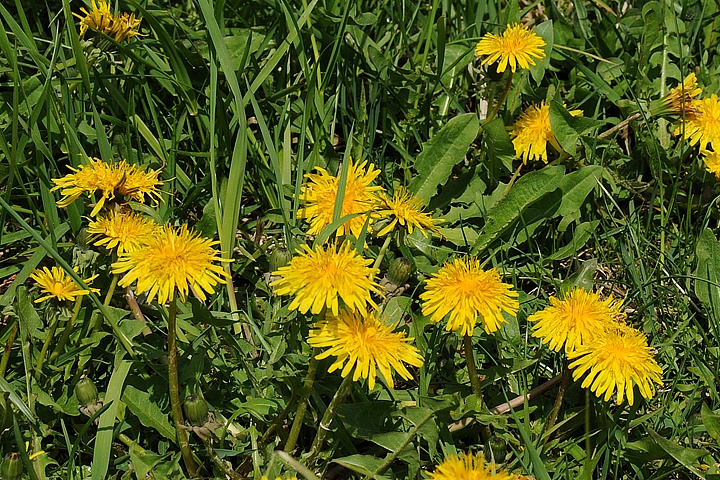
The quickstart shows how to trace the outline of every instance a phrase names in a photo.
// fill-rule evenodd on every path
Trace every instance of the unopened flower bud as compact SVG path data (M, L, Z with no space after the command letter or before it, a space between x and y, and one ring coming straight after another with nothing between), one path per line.
M401 286L405 284L412 272L413 268L411 261L403 257L395 258L390 264L387 274L387 278L389 282L397 286Z
M284 248L278 247L273 250L269 257L269 262L270 272L275 272L280 268L288 264L292 258L292 253L288 250Z
M208 420L208 408L205 399L199 395L193 394L185 398L184 409L187 420L192 426L203 426Z
M4 480L20 480L24 472L24 468L21 455L18 453L8 453L3 460L0 477Z
M99 401L98 391L93 381L87 377L82 377L75 386L75 394L81 407L89 407L95 405Z
M490 460L496 463L500 463L504 461L507 453L507 442L503 438L496 436L491 436L484 445L483 450L486 459Z

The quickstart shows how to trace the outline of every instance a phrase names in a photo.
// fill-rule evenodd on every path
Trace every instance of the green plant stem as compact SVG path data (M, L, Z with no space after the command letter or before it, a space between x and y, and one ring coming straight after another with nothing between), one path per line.
M80 311L80 309L82 302L82 296L77 297L71 318L67 321L61 337L50 356L49 360L52 362L59 356L68 340L71 333L75 324Z
M552 430L558 418L560 409L562 405L565 393L569 385L571 374L566 360L559 389L551 413L545 426L545 434Z
M6 340L2 357L2 360L0 360L0 377L4 377L5 375L11 351L12 346L17 336L19 330L19 326L17 321L15 321L9 335L7 340Z
M521 162L508 183L508 184L502 194L501 198L503 198L507 195L519 176L520 173L524 165L525 164Z
M182 457L190 477L197 477L197 466L194 460L190 446L187 431L180 427L184 424L182 408L179 392L178 355L176 340L176 330L177 300L174 296L169 305L168 324L168 377L171 408L179 445L181 450Z
M119 278L119 274L113 274L110 285L109 286L105 298L103 302L103 306L108 306L111 300L118 283ZM97 332L102 325L103 316L101 315L96 318L96 319L92 329L90 333L91 335ZM115 255L112 257L115 259Z
M51 342L53 340L59 320L59 312L53 308L51 315L49 330L46 333L46 337L36 363L34 376L37 381L40 378L45 359Z
M474 357L474 353L472 341L472 337L469 335L464 335L463 340L464 343L465 357L472 389L477 398L480 408L484 407L483 397ZM491 435L490 429L489 425L485 425L480 434L483 436L483 441L486 441Z
M590 466L592 462L590 430L591 426L590 421L590 390L586 388L585 391L585 413L584 417L585 429L585 448L586 452L585 463L585 478L588 480L592 480L592 474L590 470Z
M416 436L425 423L436 415L433 412L427 415L410 430L402 444L397 448L394 451L390 456L385 459L384 463L377 468L372 476L368 475L362 478L364 480L369 480L370 478L374 478L380 475L391 466L396 459Z
M494 105L491 111L483 122L483 125L486 125L492 121L497 115L500 109L505 102L509 94L509 92L512 86L512 82L514 75L511 71L507 78L504 90L500 100Z
M315 357L320 354L320 348L314 348L311 355L307 375L303 385L302 393L288 439L283 450L289 453L293 451L297 442L307 408L319 362Z
M147 323L145 316L142 312L133 292L129 285L125 290L125 297L126 301L135 320L145 323ZM151 334L152 330L146 325L141 332L143 336L147 336Z
M224 473L226 477L228 477L232 480L242 480L242 477L235 471L231 468L222 460L214 449L210 440L206 438L202 437L201 438L206 448L206 450L211 459L218 469Z
M145 449L141 447L141 446L131 439L124 433L120 433L117 438L124 444L129 448L133 450L137 453L141 455L145 455L147 453Z
M388 233L386 238L373 264L372 269L378 269L386 253L391 242L392 238L393 231Z
M306 463L311 466L315 458L322 448L326 436L329 431L338 406L351 391L352 380L352 376L348 374L342 381L335 393L320 422L318 431L312 444L309 456Z

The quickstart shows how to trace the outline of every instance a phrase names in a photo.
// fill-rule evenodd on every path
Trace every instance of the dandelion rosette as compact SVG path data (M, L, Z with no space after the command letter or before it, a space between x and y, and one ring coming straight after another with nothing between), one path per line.
M572 369L573 380L577 380L587 373L581 385L584 388L588 388L598 396L608 402L616 392L618 406L626 399L631 406L634 402L634 386L637 385L642 396L647 399L654 397L656 384L662 385L662 369L657 363L643 333L627 325L618 324L617 328L609 329L592 341L567 354L572 363L568 366Z
M528 27L520 24L509 24L504 32L500 35L488 33L479 41L476 47L476 56L487 56L481 64L489 64L499 61L497 68L498 73L503 73L509 63L511 71L515 72L518 65L526 70L535 65L534 59L542 59L546 56L543 48L546 44L544 40Z
M497 468L493 463L486 463L484 454L479 454L475 455L468 453L462 453L458 455L448 457L437 467L435 471L429 474L430 480L513 480L514 476L504 470Z
M350 234L359 237L369 216L373 214L379 203L378 193L383 188L379 186L370 185L381 172L366 161L359 165L355 164L350 159L340 216L342 217L352 214L360 214L342 224L337 230L337 236ZM306 174L307 182L301 186L301 200L305 206L298 210L298 217L309 220L310 226L307 233L311 235L317 235L328 225L333 222L336 199L339 189L340 177L330 175L324 168L316 167L318 173Z
M137 281L137 293L148 292L148 302L157 297L157 302L162 304L175 299L175 291L179 292L181 299L185 299L190 288L201 301L206 300L206 293L213 294L215 285L225 283L226 272L219 263L233 261L221 258L214 246L220 242L204 238L191 231L184 225L178 228L167 225L159 228L155 235L144 245L137 249L120 254L118 261L112 264L113 273L124 275L118 283L121 287L126 287Z
M423 315L431 315L431 320L438 322L449 315L447 329L457 331L462 335L472 335L478 316L481 320L486 333L496 332L505 321L502 312L515 316L519 308L518 293L512 289L512 285L503 283L497 270L491 269L486 271L481 268L479 259L465 258L446 262L440 270L427 280L425 290L419 297L423 302L422 311Z
M404 332L394 332L394 326L387 325L374 311L364 315L356 311L349 312L343 309L339 316L330 316L316 323L309 334L308 343L315 348L328 348L315 357L320 360L333 356L337 358L329 368L329 373L342 368L341 375L346 378L353 371L353 381L367 377L370 390L374 388L378 370L389 385L393 385L392 370L396 371L403 379L410 380L412 376L404 364L421 367L424 361L417 348L411 345L412 338L407 338Z
M559 143L551 128L550 119L550 105L543 100L539 106L534 104L527 108L516 121L510 134L517 155L526 165L529 160L534 160L539 159L546 163L548 162L547 151L547 144L549 143L559 152L563 150ZM570 113L574 116L582 115L582 110L571 110Z
M345 242L339 249L334 245L328 246L327 250L318 245L313 249L306 245L302 245L290 262L271 274L283 277L270 284L278 295L295 295L288 309L293 310L298 309L302 314L310 311L314 314L319 314L325 306L336 316L339 312L339 298L349 310L367 311L366 304L377 308L371 297L372 292L380 292L379 286L373 278L379 271L370 267L372 260L363 258L354 250L349 242Z
M41 302L54 298L59 301L63 301L67 300L74 301L78 298L87 295L91 292L99 293L99 289L83 289L78 286L73 279L66 271L58 267L54 266L49 269L45 267L35 270L30 274L30 278L35 281L37 285L45 295L35 300L35 304ZM88 286L98 275L93 276L82 280Z
M134 14L122 13L115 15L110 11L109 3L105 0L92 0L90 12L81 6L80 10L85 16L75 13L72 14L80 19L80 29L79 36L83 39L89 28L114 38L118 43L127 40L132 37L142 35L137 31L137 27L141 24L141 19L137 19Z
M542 339L542 342L548 344L551 350L558 351L564 346L566 352L572 351L583 345L593 341L595 337L604 333L606 329L616 327L619 321L624 321L625 315L621 308L621 303L614 300L612 296L604 300L596 293L587 291L582 288L575 288L565 295L563 300L553 296L550 297L550 306L529 316L528 321L534 323L532 335Z
M712 94L710 98L692 100L690 108L686 113L684 120L675 130L675 135L681 135L692 145L699 145L701 151L708 150L715 150L715 143L720 147L720 99L716 94Z
M148 218L133 212L124 212L110 211L109 213L88 224L87 232L95 237L93 244L97 246L103 246L108 249L118 248L116 253L120 254L135 250L146 244L158 230L159 226Z
M416 227L427 239L427 231L440 235L439 229L435 223L440 221L433 219L431 215L423 212L424 206L421 199L403 187L399 187L394 193L392 198L384 192L379 193L380 200L380 204L378 208L378 214L382 217L391 218L390 223L376 233L379 236L383 236L391 232L398 223L407 228L408 233L411 235Z
M131 199L144 203L146 195L156 201L161 199L160 192L157 187L164 183L157 178L162 170L153 170L146 172L134 165L129 164L124 160L116 164L108 164L97 158L91 158L89 164L82 165L78 168L68 167L76 173L69 174L62 178L52 180L56 185L51 191L61 189L62 198L56 203L61 207L67 207L85 193L92 197L98 190L102 195L91 212L91 216L95 216L100 211L107 201L112 201L117 194L125 199Z

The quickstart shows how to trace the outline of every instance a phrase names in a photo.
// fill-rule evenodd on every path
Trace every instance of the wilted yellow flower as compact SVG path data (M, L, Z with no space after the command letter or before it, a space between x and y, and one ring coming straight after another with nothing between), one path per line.
M388 385L393 385L392 370L396 371L402 378L408 380L413 378L404 364L420 367L423 363L423 359L416 348L409 343L413 338L407 338L404 332L393 332L393 326L386 325L373 311L364 316L356 311L349 312L343 309L338 316L330 316L316 323L309 335L308 342L313 347L327 349L315 357L320 360L333 356L337 358L329 369L329 373L342 368L341 376L346 377L353 371L353 381L367 377L369 389L373 390L378 369L383 376Z
M441 269L426 281L425 291L419 296L423 302L422 311L423 315L431 315L431 320L438 322L449 315L447 329L457 331L462 335L472 335L479 316L486 333L496 332L504 321L502 311L515 316L519 308L518 294L510 284L502 283L499 273L494 268L486 271L481 268L479 260L472 258L464 258L445 263Z
M199 236L193 232L189 231L186 225L176 228L166 224L142 246L134 250L125 252L120 255L118 261L112 264L113 273L119 274L126 273L118 283L122 287L126 287L137 281L137 293L148 292L148 302L156 296L158 303L164 303L175 298L175 292L179 291L181 300L186 297L190 288L200 300L206 300L205 292L213 294L215 285L225 283L223 277L227 275L219 262L228 262L232 260L221 258L213 246L219 243Z
M526 165L529 160L534 160L539 159L547 164L547 143L549 143L559 152L563 150L559 143L551 128L550 119L550 105L543 100L539 106L534 104L527 108L516 121L510 134L515 150L516 154ZM582 115L582 110L571 110L570 113L574 116Z
M666 96L661 99L651 102L650 109L651 114L656 115L680 114L690 112L692 107L693 100L702 93L702 89L698 87L697 79L695 73L691 73L676 87L671 89Z
M469 453L447 457L436 469L434 472L429 474L429 480L513 480L513 476L506 471L502 469L497 468L495 464L486 464L484 455L480 454L474 455Z
M582 388L589 388L599 397L604 397L604 401L609 401L613 394L617 391L617 404L620 405L626 396L630 405L634 404L634 386L637 385L642 396L649 400L655 393L655 384L662 384L662 370L653 357L652 350L647 344L645 334L627 325L618 324L617 328L611 328L589 342L568 353L568 359L573 360L569 366L572 370L573 379L578 380L587 372L587 376L582 383Z
M686 113L684 120L676 129L674 135L682 135L692 145L699 145L701 150L713 150L720 149L720 99L716 94L712 94L710 98L695 100L691 102L690 108Z
M380 172L366 161L359 165L354 164L350 159L349 164L340 217L352 214L360 214L342 224L337 230L337 236L350 234L359 237L368 218L376 208L379 202L377 192L381 191L383 187L370 185ZM302 185L300 197L305 206L298 210L298 216L311 222L307 233L311 235L317 235L328 225L333 222L336 198L339 190L340 176L332 176L324 168L316 167L317 173L304 175L309 181Z
M620 302L616 302L612 296L603 301L597 293L589 292L582 288L575 288L565 295L563 300L550 296L550 306L529 316L527 321L534 322L532 336L541 338L543 343L549 344L550 350L559 351L564 346L565 350L569 352L593 341L596 336L603 334L609 328L615 328L618 321L622 321L625 315L621 309Z
M114 15L110 10L109 3L105 0L92 0L92 5L89 13L85 8L81 7L80 9L84 16L76 13L72 14L81 19L79 37L83 38L89 28L103 33L113 38L118 42L124 41L134 36L142 35L136 29L141 24L141 19L136 19L134 14L129 14L124 12Z
M96 191L100 191L102 195L91 212L91 216L95 216L105 204L106 201L114 200L117 194L124 200L132 199L142 203L146 195L156 201L161 198L160 191L156 188L164 183L157 178L162 170L153 170L145 172L135 165L129 164L124 160L116 164L108 164L97 158L91 158L89 164L83 165L78 168L68 167L76 173L69 174L62 178L52 180L56 185L51 191L61 189L62 199L56 203L61 207L66 207L72 203L84 193L92 197Z
M373 276L379 271L370 267L372 261L359 255L349 242L345 242L338 250L336 245L330 245L326 250L316 245L314 249L303 244L297 255L286 265L271 274L283 277L270 284L278 295L291 295L295 296L288 308L292 310L297 309L302 313L310 311L314 314L319 314L325 306L336 316L339 312L339 298L349 310L367 311L366 304L378 308L371 298L371 293L381 291Z
M426 229L439 236L439 230L436 224L442 221L433 219L431 215L423 212L424 206L421 199L402 186L396 189L392 198L383 191L379 195L381 203L378 208L378 215L392 220L376 234L379 236L389 234L398 223L406 227L410 235L416 227L427 239Z
M48 294L35 300L35 304L49 299L54 298L60 301L65 300L69 300L74 301L79 297L87 295L92 291L98 293L98 289L81 289L70 276L61 268L55 266L50 269L46 267L34 270L30 275L30 278L35 281L42 292ZM95 279L98 275L95 275L82 281L88 286L91 281Z
M518 65L523 68L528 69L535 64L534 58L541 59L545 57L543 48L546 44L544 40L526 26L519 24L509 24L501 36L488 33L477 43L476 56L487 55L481 64L490 64L499 60L497 72L504 72L508 64L514 73Z
M108 249L117 248L117 253L121 254L125 252L135 250L148 242L154 234L158 232L160 227L148 218L133 212L122 212L110 211L107 215L100 217L95 221L91 221L86 232L97 237L92 244L99 246L104 246Z

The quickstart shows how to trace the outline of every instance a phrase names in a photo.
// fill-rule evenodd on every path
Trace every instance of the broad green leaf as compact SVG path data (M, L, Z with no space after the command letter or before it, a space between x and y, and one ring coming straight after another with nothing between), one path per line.
M125 387L122 396L122 400L143 425L147 427L153 428L166 438L174 442L176 438L176 433L165 413L151 400L149 392L140 390L131 385Z
M712 410L703 402L701 409L701 416L703 423L706 427L707 431L716 441L716 442L720 443L720 415L714 414Z
M720 242L718 242L711 230L707 229L700 234L698 239L696 249L697 267L694 273L695 277L694 285L695 293L700 300L705 306L715 322L720 321Z
M605 121L596 120L582 116L573 116L557 99L551 102L549 115L551 128L560 145L565 151L571 155L575 155L578 139L585 133L606 123Z
M708 450L684 447L673 441L666 439L655 432L652 428L648 427L648 431L653 439L660 447L688 470L694 474L698 478L705 479L704 475L697 467L697 463L700 458L709 454Z
M530 73L536 84L539 85L542 80L545 76L546 69L550 67L550 55L551 55L554 43L554 34L553 21L549 20L534 27L533 31L543 39L546 44L543 49L545 53L545 57L540 60L535 60L536 64L535 66L531 66Z
M416 157L415 166L418 174L410 184L409 189L427 203L436 193L438 186L444 184L448 179L454 166L464 158L470 146L477 136L479 129L479 124L475 114L470 113L457 116L452 119L423 146L423 151Z
M554 166L524 175L509 191L505 197L500 200L487 212L485 225L473 248L472 253L477 254L481 252L502 234L513 222L517 220L526 208L557 188L563 177L565 170L563 166Z
M555 261L567 258L573 255L586 245L586 243L598 226L600 221L598 220L594 220L589 222L585 222L578 225L574 232L573 237L569 243L563 247L560 248L545 258L548 261Z
M643 5L642 9L643 29L642 39L638 54L638 66L644 69L647 69L650 57L654 49L658 48L662 45L663 29L662 12L664 9L658 1L652 1Z
M333 460L334 463L337 463L355 472L380 480L390 478L385 476L377 476L373 473L382 466L384 462L383 460L373 456L357 454Z

